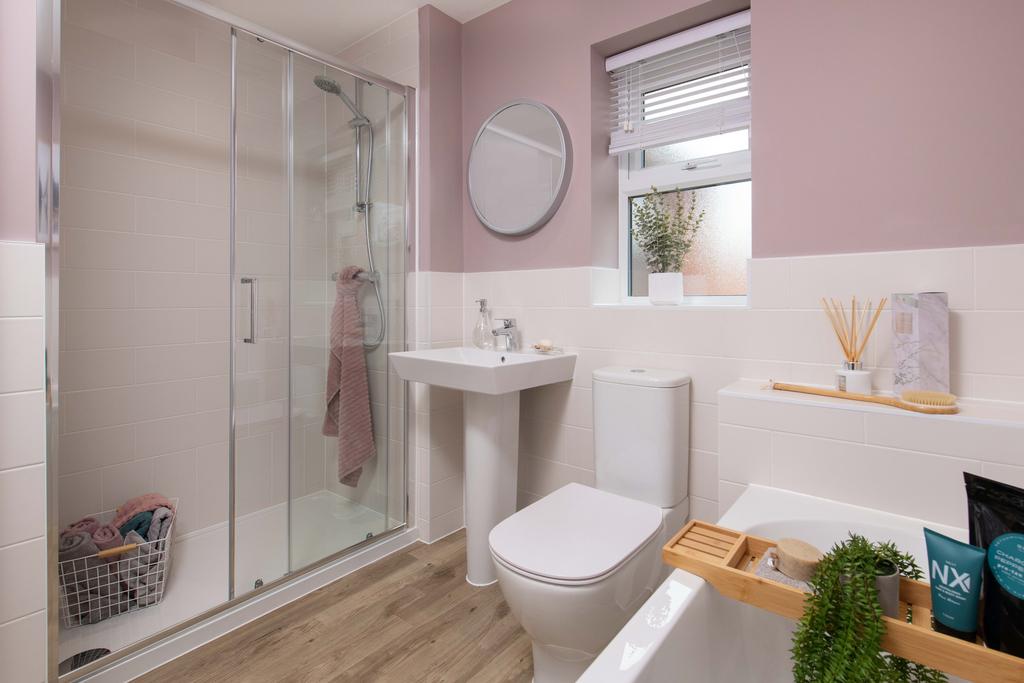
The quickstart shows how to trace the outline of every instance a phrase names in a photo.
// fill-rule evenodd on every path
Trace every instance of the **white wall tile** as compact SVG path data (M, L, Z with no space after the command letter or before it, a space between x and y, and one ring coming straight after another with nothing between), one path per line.
M58 477L58 486L59 501L58 508L59 526L64 527L84 517L94 515L105 510L102 497L102 470L98 469L90 470Z
M775 309L788 308L790 301L789 294L791 286L789 282L791 259L749 259L748 264L748 303L752 308Z
M710 500L695 496L690 496L690 518L712 523L716 523L719 518L717 500Z
M962 476L963 471L981 473L981 464L975 461L790 434L776 433L772 435L772 485L777 487L955 526L965 526L966 497Z
M963 458L1017 465L1024 464L1024 425L984 423L966 419L949 419L898 414L865 413L866 441L871 444L959 457Z
M43 362L44 326L41 318L0 318L0 393L36 390L43 387Z
M45 397L42 391L11 394L0 394L0 470L42 463L45 457Z
M17 590L6 589L0 592L0 624L44 609L46 605L46 582L42 577L47 576L46 561L46 543L42 537L30 541L5 547L0 552L0 582L6 587L17 587Z
M975 249L975 308L979 310L1024 310L1024 270L1021 266L1024 262L1024 244L993 247L979 247Z
M434 519L463 507L463 478L461 474L430 484L429 491L430 518Z
M1024 335L1024 311L1004 312L976 311L965 311L951 319L951 369L961 372L1003 375L1024 376L1024 354L1020 353L1019 341Z
M717 500L718 491L719 471L719 457L712 452L690 449L689 493L692 499L696 497L712 501Z
M146 459L107 467L101 470L102 510L109 510L114 509L130 499L142 494L154 491L154 461Z
M0 317L41 317L44 312L45 281L41 276L44 272L44 247L40 244L0 242L0 273L3 273L3 286L0 286Z
M565 435L565 448L564 459L567 464L584 469L595 470L594 436L592 429L563 426L562 430Z
M45 482L45 467L41 464L10 470L0 471L0 547L29 540L44 535L46 514L45 503L45 496L41 495L46 489Z
M464 514L463 509L460 507L429 521L430 542L433 542L451 534L460 529L464 526Z
M771 432L761 429L755 429L720 423L719 428L718 477L729 481L769 485L771 480Z
M719 406L721 423L740 425L750 427L854 441L864 441L864 419L862 413L850 410L832 409L774 400L760 400L721 396Z
M822 296L848 301L854 296L863 301L870 299L876 302L897 292L945 291L950 294L950 308L960 310L973 308L974 270L972 249L965 248L894 252L886 252L790 258L790 286L789 307L819 310Z
M46 663L47 619L44 611L39 611L32 614L0 625L0 661L3 674L7 680L29 683L39 683L46 679Z
M991 463L982 463L982 473L985 477L1024 489L1024 466L1019 466Z
M719 518L725 514L747 488L748 487L744 484L720 480L718 490L718 509L717 513Z

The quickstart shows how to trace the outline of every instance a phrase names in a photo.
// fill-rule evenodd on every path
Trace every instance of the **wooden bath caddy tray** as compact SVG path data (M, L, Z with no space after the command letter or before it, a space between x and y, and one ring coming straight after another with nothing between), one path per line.
M806 594L798 589L753 574L764 552L776 545L773 541L695 520L690 522L663 547L663 558L666 563L701 577L726 596L795 620L802 616ZM882 641L882 649L907 659L979 683L1024 683L1024 659L936 632L931 627L931 596L928 584L903 578L900 585L900 619L882 617L887 629ZM905 620L908 605L912 606L912 624Z

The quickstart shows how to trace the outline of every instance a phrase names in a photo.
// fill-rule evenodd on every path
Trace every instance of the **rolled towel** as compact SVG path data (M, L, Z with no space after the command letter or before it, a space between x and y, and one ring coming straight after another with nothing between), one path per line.
M137 532L137 535L143 538L142 542L145 542L145 538L151 526L153 515L153 511L145 511L138 513L123 524L119 526L119 531L126 541L130 532Z
M158 507L152 514L152 521L146 536L147 540L151 542L163 539L167 534L169 530L175 513L172 509L165 507Z
M112 525L106 524L98 528L92 535L92 539L99 550L105 550L123 545L123 537L118 529ZM118 557L114 556L106 560L109 561L116 561Z
M174 506L170 500L158 493L148 493L132 499L121 505L116 512L115 518L111 523L120 529L123 525L140 512L148 511L152 511L160 507L166 507L173 510ZM126 535L123 529L121 534Z
M94 517L86 517L69 525L67 531L79 532L83 531L92 534L99 528L100 524Z
M91 536L85 532L64 532L59 539L60 579L74 614L75 607L92 602L94 598L105 597L118 592L119 584L116 575L112 575L106 563L95 556L99 551Z
M63 562L71 560L86 558L98 554L98 549L93 541L91 534L86 531L73 531L69 529L61 533L59 540L59 561Z

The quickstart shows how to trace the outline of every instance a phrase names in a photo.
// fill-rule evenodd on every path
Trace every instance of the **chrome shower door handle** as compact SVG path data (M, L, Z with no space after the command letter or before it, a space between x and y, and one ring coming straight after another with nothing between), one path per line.
M257 339L258 319L258 279L250 277L242 277L240 283L250 285L249 307L250 309L250 323L249 336L242 339L244 343L255 344Z

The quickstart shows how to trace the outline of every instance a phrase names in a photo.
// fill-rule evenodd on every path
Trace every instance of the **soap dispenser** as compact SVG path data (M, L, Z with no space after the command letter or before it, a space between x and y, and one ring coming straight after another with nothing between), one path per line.
M495 349L495 342L493 332L493 325L486 299L479 299L475 302L479 304L479 314L478 319L473 331L473 340L474 346L480 349L491 350Z

